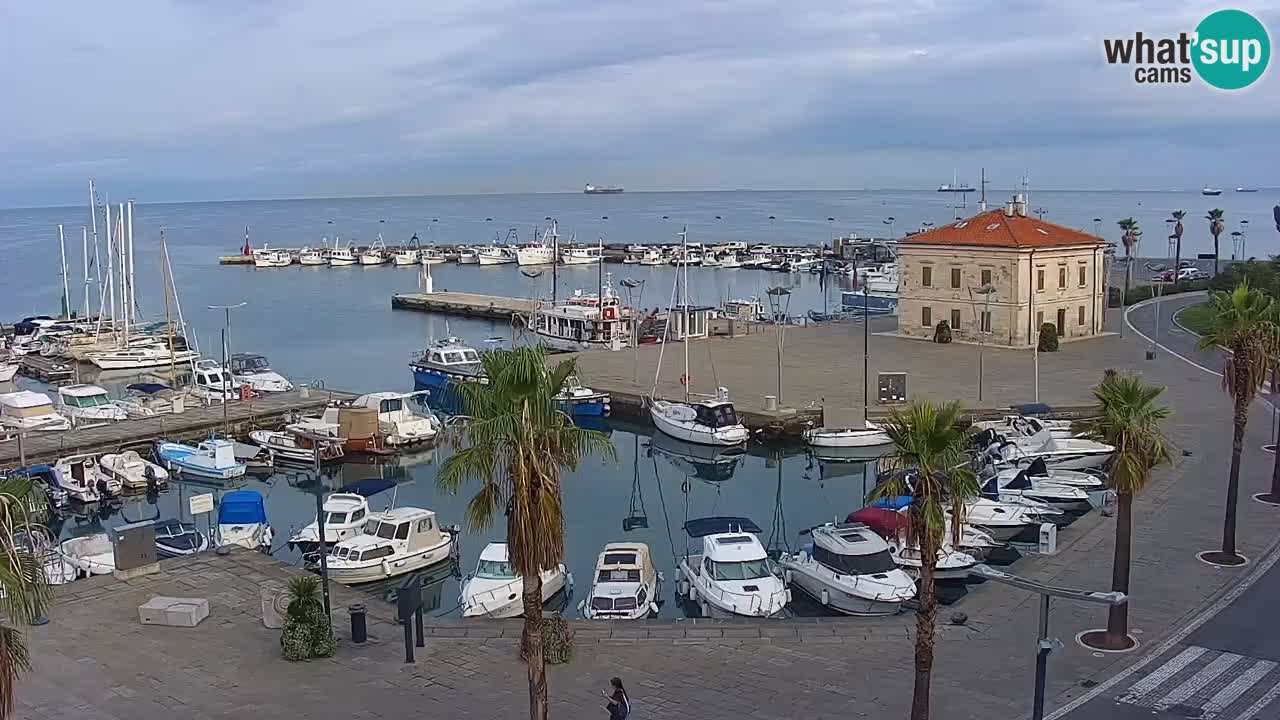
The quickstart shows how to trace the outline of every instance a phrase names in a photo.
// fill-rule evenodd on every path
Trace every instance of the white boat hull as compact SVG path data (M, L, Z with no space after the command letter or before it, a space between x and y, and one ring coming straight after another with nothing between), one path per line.
M523 248L517 249L517 261L520 266L529 266L553 264L555 260L554 250L548 246L544 248Z
M801 590L826 608L846 615L861 616L883 616L894 615L901 611L904 598L895 597L891 594L882 599L867 596L854 588L836 583L828 582L804 562L797 562L789 556L785 556L779 561L787 572L789 584Z
M673 404L663 401L655 401L650 409L650 414L656 428L663 433L680 440L697 444L728 447L745 443L750 436L744 426L738 425L713 429L697 423L674 420L662 412L663 408Z
M463 617L483 617L497 619L521 617L524 611L522 597L523 589L523 580L519 578L497 589L487 590L473 595L469 593L476 579L467 579L462 588L460 603L463 608ZM542 573L542 600L544 604L553 596L566 586L566 572L563 564L556 569Z
M448 560L452 544L452 538L436 546L419 550L411 554L399 557L393 556L383 558L381 562L369 563L358 562L347 566L340 560L330 557L328 564L328 571L330 579L345 585L354 585L368 583L393 578L429 567Z
M89 361L102 370L129 369L137 369L157 367L173 364L186 364L199 357L199 353L191 350L169 352L165 350L133 354L115 353L93 354L89 356Z
M688 584L687 596L690 601L698 603L702 610L744 617L780 617L791 597L780 577L760 578L758 584L762 590L750 593L732 593L718 592L712 581L690 567L690 558L681 559L678 569L679 581Z
M14 378L19 368L18 363L0 363L0 382L9 382Z
M816 428L804 431L804 438L807 443L815 447L847 448L852 447L873 447L886 445L892 442L889 436L878 426L868 423L869 427L865 429L836 429Z
M478 258L478 264L481 266L493 266L513 263L516 262L515 258L504 256L500 256L480 255Z

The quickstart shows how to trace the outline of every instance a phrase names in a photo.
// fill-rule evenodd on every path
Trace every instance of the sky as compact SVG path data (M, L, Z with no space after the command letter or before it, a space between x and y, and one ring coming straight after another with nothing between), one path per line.
M1130 70L1104 64L1102 38L1189 32L1216 5L1182 0L1021 0L808 0L798 3L751 0L382 0L371 4L331 0L131 0L125 3L8 0L0 5L0 79L5 99L0 121L0 207L79 203L88 176L149 202L386 194L578 191L585 182L625 185L628 190L929 188L958 176L974 184L979 166L996 178L1030 174L1045 189L1158 189L1280 185L1280 71L1273 67L1247 91L1223 92L1200 85L1140 86ZM1280 0L1234 3L1255 15L1280 40Z

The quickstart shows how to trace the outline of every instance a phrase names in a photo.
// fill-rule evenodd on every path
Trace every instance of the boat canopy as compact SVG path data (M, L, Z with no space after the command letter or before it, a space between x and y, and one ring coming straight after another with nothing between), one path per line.
M699 404L694 406L697 422L705 426L714 428L738 425L739 423L733 404L729 402Z
M152 395L161 392L174 390L169 386L159 383L135 383L126 386L126 390L131 390L143 393L148 395Z
M1009 407L1018 414L1026 416L1037 416L1050 415L1054 412L1049 405L1042 403L1026 403L1028 404L1012 405Z
M906 516L896 511L883 508L870 507L853 512L847 516L846 523L862 523L883 537L896 536L902 530L907 528L909 520Z
M738 532L758 534L762 532L761 528L748 518L723 516L691 519L685 523L684 527L689 536L693 538L704 537L715 534L721 534Z
M901 496L890 497L881 499L873 503L872 507L894 510L900 510L912 504L912 497L907 495L899 495Z
M228 493L222 497L219 505L218 518L219 524L226 525L249 525L267 523L264 500L259 492L251 490L242 490Z
M373 496L395 487L396 484L393 480L378 478L355 482L344 486L338 492L356 494L366 498Z
M1047 477L1049 473L1047 466L1043 457L1036 457L1023 471L1026 476L1031 477Z

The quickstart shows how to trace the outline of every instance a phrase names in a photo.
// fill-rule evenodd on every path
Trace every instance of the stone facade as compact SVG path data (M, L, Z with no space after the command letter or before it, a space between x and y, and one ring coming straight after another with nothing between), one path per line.
M964 234L946 234L949 226L914 237L901 245L899 257L900 270L898 328L902 335L932 339L937 324L946 319L956 340L977 342L985 329L988 343L1013 347L1028 347L1035 343L1041 323L1055 323L1063 340L1097 336L1102 332L1106 298L1104 244L1099 240L1090 243L1080 232L1061 237L1064 243L1038 247L1029 243L962 245L952 241L965 239ZM1014 219L1024 223L1049 224L1023 217ZM988 298L979 291L985 286L993 289ZM980 215L971 222L989 222ZM989 312L989 322L983 322L984 314Z

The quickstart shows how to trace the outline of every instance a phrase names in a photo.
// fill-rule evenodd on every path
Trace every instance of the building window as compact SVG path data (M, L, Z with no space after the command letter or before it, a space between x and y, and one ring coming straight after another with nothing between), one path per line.
M961 287L961 270L958 268L951 268L951 288L958 289Z
M922 287L930 287L932 283L932 269L929 265L922 268Z
M1065 309L1057 309L1056 326L1058 336L1062 337L1065 333L1066 315Z
M928 306L923 306L921 312L921 323L923 327L932 327L931 312L931 308Z
M1036 315L1036 335L1038 336L1040 330L1044 324L1044 311L1039 311Z
M951 317L951 321L950 321L952 329L959 329L961 321L961 311L958 309L952 309L950 313Z
M1037 291L1044 291L1045 281L1045 272L1042 268L1037 271Z
M990 311L985 311L980 314L980 331L984 333L991 333L991 315Z
M1081 264L1078 269L1078 283L1079 287L1085 287L1087 283L1086 279L1087 273L1087 265Z
M981 272L981 282L982 286L986 287L991 285L992 275L991 270L987 269L983 269Z
M1062 289L1066 288L1067 282L1067 271L1066 267L1059 267L1059 288Z
M1082 305L1078 307L1078 326L1085 326L1085 318L1086 314L1085 310L1085 306Z

